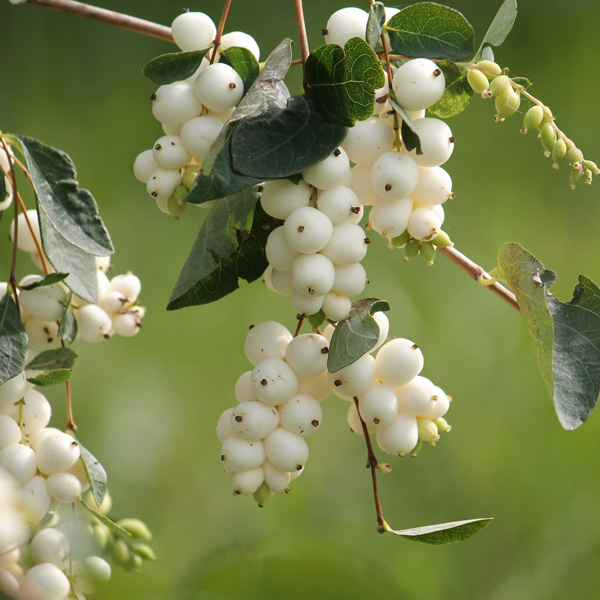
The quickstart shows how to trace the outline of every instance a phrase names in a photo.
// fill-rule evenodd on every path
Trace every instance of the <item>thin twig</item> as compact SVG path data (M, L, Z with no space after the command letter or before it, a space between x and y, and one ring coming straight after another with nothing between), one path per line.
M72 0L27 0L27 4L35 5L65 13L85 18L145 35L173 43L171 32L169 27L127 15L118 12L105 9Z
M390 56L388 50L387 43L383 29L380 37L382 46L383 47L385 59L388 78L388 88L391 89L392 85L392 81L393 77L391 67ZM371 4L374 4L375 0L371 0Z
M214 61L220 44L228 14L231 4L232 0L226 0L226 1L221 17L219 25L216 36L214 42L214 46L210 60L211 65Z
M310 53L304 16L302 0L294 0L295 12L302 58L303 72L303 87L306 93L309 88L306 73L306 62Z
M494 278L481 267L453 247L449 246L444 248L438 247L438 251L464 270L475 280L482 279L492 280ZM484 286L518 311L521 312L517 301L515 295L499 283L495 282Z
M76 431L77 427L74 421L72 410L71 388L71 384L70 380L66 380L66 392L67 414L68 420L67 424L67 428L72 431ZM64 341L63 346L64 348Z

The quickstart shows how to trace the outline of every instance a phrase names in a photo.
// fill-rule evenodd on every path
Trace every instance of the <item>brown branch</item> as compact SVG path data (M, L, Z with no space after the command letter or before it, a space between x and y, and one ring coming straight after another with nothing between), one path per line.
M303 85L305 92L308 91L308 84L305 65L310 53L306 29L302 0L294 0L296 19L300 45L301 49L303 72Z
M85 18L131 31L173 43L170 27L158 24L135 17L72 0L27 0L26 3Z
M76 431L77 427L74 421L72 410L71 385L70 380L66 380L66 392L67 414L68 421L67 428L72 431ZM64 341L63 346L64 348Z
M228 14L231 4L232 0L226 0L226 2L222 13L217 32L214 42L214 46L210 60L211 65L214 62L223 33Z
M437 250L465 271L476 281L480 279L491 280L494 278L481 267L453 247L449 246L444 248L438 247ZM515 295L502 285L496 282L485 286L492 292L520 312L520 309L517 301Z

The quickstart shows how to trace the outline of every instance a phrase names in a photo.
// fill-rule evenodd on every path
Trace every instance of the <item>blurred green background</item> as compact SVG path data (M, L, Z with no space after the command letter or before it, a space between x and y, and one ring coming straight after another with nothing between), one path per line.
M159 562L146 566L143 576L115 574L109 587L94 598L200 599L347 598L541 599L597 599L600 538L599 418L596 414L576 432L565 432L559 426L538 372L520 316L441 256L430 269L419 258L406 264L377 239L364 263L371 278L368 294L390 300L391 335L415 339L426 355L425 374L455 397L448 418L454 429L434 449L424 448L417 459L392 459L393 473L380 479L384 515L393 528L403 528L466 518L495 516L494 524L473 539L456 545L432 547L377 534L364 442L347 431L346 403L332 397L324 403L324 426L310 441L311 456L307 468L289 495L280 494L259 510L250 497L233 498L229 478L222 473L214 427L219 414L234 403L233 386L238 376L249 367L242 349L248 325L273 318L293 328L296 320L288 303L257 282L214 304L167 314L164 306L205 212L192 206L179 222L162 215L129 170L134 157L163 133L152 116L149 98L155 88L140 72L150 58L174 49L167 43L33 6L13 6L4 0L0 5L0 129L28 135L67 151L77 164L80 183L94 193L117 249L113 274L133 270L143 280L142 302L148 309L142 333L133 339L114 338L98 346L76 343L80 356L73 379L74 407L80 439L107 467L115 517L138 516L151 526ZM459 143L446 168L453 177L456 199L446 205L446 228L459 249L490 270L498 248L504 241L518 241L559 274L553 291L568 301L580 272L600 282L600 262L597 249L600 182L569 191L567 170L553 171L534 135L520 136L520 117L495 125L492 104L475 97L467 111L449 122ZM535 82L530 91L550 106L564 131L593 159L600 160L597 65L600 3L586 1L524 0L513 32L496 54L499 63ZM286 35L296 39L293 3L277 0L234 1L226 30L244 30L255 36L265 55ZM174 2L104 0L103 6L168 25L184 6ZM310 44L317 48L329 14L346 5L340 0L304 0ZM466 14L480 40L500 2L455 1L453 6ZM6 279L10 269L9 217L0 222L0 277ZM55 427L65 424L63 389L51 390ZM218 22L222 1L185 5L208 13ZM27 256L21 256L20 276L34 269ZM289 78L292 91L299 92L300 69Z

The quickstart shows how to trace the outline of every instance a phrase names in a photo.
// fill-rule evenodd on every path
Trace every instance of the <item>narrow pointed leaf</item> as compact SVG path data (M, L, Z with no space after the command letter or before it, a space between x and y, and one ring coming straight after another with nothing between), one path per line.
M391 18L385 26L390 38L391 45L394 52L412 58L437 58L458 61L470 58L474 53L474 33L471 25L460 12L446 6L431 2L421 2L407 7L403 9Z
M244 92L248 92L260 72L260 68L258 62L250 50L239 47L232 47L225 50L221 55L220 62L230 65L242 78L244 86Z
M21 288L23 290L31 290L37 288L55 284L64 280L68 277L68 273L59 273L55 272L49 274L40 280L32 283Z
M96 509L92 507L82 500L78 503L82 506L103 524L107 526L112 532L118 536L126 538L131 538L131 534L121 527L116 523L106 516L100 513Z
M401 128L402 140L407 151L411 151L416 148L416 154L423 155L420 139L414 129L414 125L412 120L401 106L391 98L389 98L390 105L400 116L402 120Z
M485 35L480 48L478 54L482 52L485 47L491 46L500 46L505 40L512 28L516 19L518 10L517 5L517 0L504 0L504 1L494 18Z
M107 474L103 466L93 454L78 442L80 448L81 456L90 484L93 496L97 506L100 507L106 494Z
M38 370L70 369L74 366L75 361L78 356L74 351L68 348L55 348L57 349L48 350L40 352L34 359L27 364L27 369Z
M375 346L379 336L379 326L371 315L375 312L389 310L389 304L385 301L372 298L355 301L349 315L345 320L339 321L330 342L327 366L328 371L333 373L353 363Z
M78 328L76 319L75 319L73 311L70 305L72 294L71 296L61 319L60 318L59 335L60 339L67 344L71 344L75 339L77 334Z
M460 70L453 62L445 60L440 60L437 64L444 73L446 85L444 93L440 100L428 108L429 112L441 118L445 119L456 115L463 111L469 103L474 93L466 78L466 72Z
M71 369L56 369L46 373L40 374L34 377L26 379L29 382L40 387L47 387L61 384L71 379L72 373Z
M28 348L28 338L13 299L9 293L5 293L0 300L0 384L1 384L21 373L25 367Z
M383 26L385 23L386 18L384 4L381 2L375 2L370 6L369 17L367 22L366 37L366 41L371 48L375 49L379 42L382 34Z
M88 190L78 187L75 167L70 157L62 151L44 144L32 138L22 136L18 138L21 143L38 201L38 212L44 214L47 220L57 232L71 244L88 253L97 256L107 256L113 253L114 249L108 233L99 215L96 201Z
M493 518L480 518L439 524L411 529L399 530L386 530L388 531L409 540L434 545L440 545L462 541L472 537L490 524Z
M194 74L200 66L204 57L210 48L185 52L178 52L165 54L154 58L145 65L142 72L146 78L160 85L164 85L179 81L186 79Z
M377 56L367 43L359 38L352 38L346 43L344 48L334 44L328 44L317 49L310 54L306 63L306 75L313 98L315 109L323 115L329 122L346 127L352 127L357 120L364 120L372 116L375 99L375 90L384 86L385 82L383 71Z
M258 193L254 190L249 190L236 195L218 200L212 208L201 228L172 293L167 309L172 310L214 301L234 291L239 286L238 279L242 278L249 282L253 281L261 276L267 266L264 249L268 235L280 222L266 215L258 202Z

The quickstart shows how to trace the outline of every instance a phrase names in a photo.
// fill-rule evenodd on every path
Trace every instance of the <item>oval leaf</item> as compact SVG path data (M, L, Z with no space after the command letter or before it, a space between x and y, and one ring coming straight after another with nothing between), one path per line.
M456 61L464 60L472 56L474 52L474 35L473 28L461 13L451 8L432 2L421 2L404 8L390 19L384 28L388 32L393 52L412 58L441 58Z
M56 273L51 273L44 277L40 280L32 283L28 285L20 287L23 290L31 290L36 288L55 284L66 279L68 277L68 273L58 273L54 272Z
M371 298L354 301L348 318L338 323L330 342L328 357L327 368L331 374L351 364L370 351L375 345L379 336L379 326L371 315L375 312L390 310L387 301Z
M71 369L56 369L49 372L38 375L32 378L28 378L27 381L37 386L43 387L47 387L61 384L71 379L72 373Z
M142 71L143 75L150 80L160 85L168 84L186 79L194 74L200 66L204 57L210 48L206 49L186 52L178 52L165 54L154 58L145 65Z
M126 538L130 538L132 537L130 533L106 516L100 513L95 509L82 500L78 503L82 506L89 512L99 521L103 524L107 526L112 532L118 536Z
M372 116L375 99L375 90L384 86L385 82L382 68L377 56L369 45L359 38L352 38L346 43L344 48L334 44L328 44L317 49L309 55L306 65L306 76L313 98L315 109L319 112L330 122L341 126L350 127L358 120L364 120Z
M106 494L107 474L104 468L91 452L78 442L79 444L81 455L81 459L83 462L91 488L93 496L97 506L100 507Z
M385 529L386 532L390 532L409 540L434 545L440 545L462 541L473 536L489 525L493 518L480 518L439 524L410 529L400 530Z
M251 51L245 48L237 47L231 47L223 51L221 55L220 62L230 65L242 78L244 86L244 92L248 92L250 88L256 79L260 71L259 64Z
M367 23L366 36L366 41L371 48L375 49L379 42L382 34L383 27L385 23L386 17L384 4L378 1L371 4Z
M518 9L516 0L505 0L498 11L488 29L485 35L480 48L478 54L482 53L485 48L491 45L496 46L500 46L505 40L512 29L517 16Z
M0 384L1 384L21 373L25 367L28 348L28 338L13 299L9 293L5 293L0 300Z
M73 367L75 361L78 356L74 351L68 348L57 348L40 352L34 359L27 364L27 369L38 370L70 369Z

